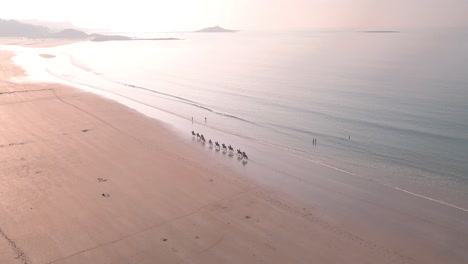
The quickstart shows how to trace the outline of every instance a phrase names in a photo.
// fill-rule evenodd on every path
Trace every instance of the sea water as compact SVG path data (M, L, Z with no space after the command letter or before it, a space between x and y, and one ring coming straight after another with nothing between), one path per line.
M282 182L289 177L308 178L315 173L308 168L308 163L320 164L357 176L463 208L468 208L468 32L460 30L418 31L413 30L396 33L370 33L351 31L271 32L246 32L211 34L181 33L171 35L182 39L171 41L134 41L86 42L46 49L21 49L14 60L33 71L45 73L51 80L64 82L109 97L151 116L173 124L184 138L191 139L191 130L202 133L209 139L244 150L249 156L251 162L242 165L231 158L201 145L210 159L214 155L233 160L233 166L243 169L253 166L259 166L277 176L259 178L263 183ZM38 53L50 53L58 56L52 59L39 58ZM36 63L31 67L33 55ZM150 32L143 37L153 37Z

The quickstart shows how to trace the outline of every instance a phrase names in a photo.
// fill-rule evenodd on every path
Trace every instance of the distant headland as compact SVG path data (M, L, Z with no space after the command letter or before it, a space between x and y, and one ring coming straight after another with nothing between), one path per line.
M125 36L117 35L89 34L75 28L70 28L57 31L52 30L49 28L44 26L29 24L14 20L10 20L0 19L0 37L18 38L43 39L49 39L53 38L60 39L86 40L97 41L116 41L149 40L180 40L177 38L133 38Z
M212 33L229 32L238 32L238 30L233 30L227 29L217 26L213 27L209 27L205 28L195 31L195 32L200 33Z
M400 31L392 30L370 30L366 31L359 31L362 33L400 33Z

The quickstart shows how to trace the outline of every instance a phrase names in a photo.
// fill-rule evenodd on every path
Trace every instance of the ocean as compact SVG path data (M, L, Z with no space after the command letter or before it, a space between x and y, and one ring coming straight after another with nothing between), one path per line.
M371 33L352 31L200 33L175 33L163 35L182 39L173 41L82 42L64 46L44 49L16 49L15 62L25 67L33 80L63 82L116 100L147 115L163 121L189 144L196 144L207 158L221 160L238 171L250 172L251 178L294 195L308 177L315 177L310 164L320 165L342 172L349 177L358 177L441 203L466 210L468 204L468 32L460 30L410 30L397 33ZM246 151L250 161L244 164L238 159L216 151L192 138L191 130L204 134L206 138ZM55 58L47 59L39 57L40 53L55 54ZM162 34L145 33L144 37L157 37ZM301 179L296 183L291 183L290 179ZM143 36L135 32L126 35ZM257 174L258 169L268 173Z

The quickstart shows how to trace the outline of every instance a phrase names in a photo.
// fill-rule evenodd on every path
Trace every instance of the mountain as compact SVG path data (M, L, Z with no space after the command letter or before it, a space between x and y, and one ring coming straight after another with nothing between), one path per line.
M228 32L237 32L237 30L233 30L225 29L221 27L217 26L213 27L210 27L204 28L200 30L195 31L195 32L202 33L211 33Z
M94 34L89 35L92 39L92 41L113 41L132 40L132 38L124 36L116 35L108 35L98 34L94 33Z
M89 35L82 31L75 29L66 29L56 32L51 31L50 29L42 26L32 25L24 23L14 20L8 20L0 19L0 37L14 37L37 38L50 38L73 39L85 39L89 38Z
M50 38L54 38L73 39L85 39L89 37L89 35L81 31L74 29L65 29L59 32L51 33L46 37Z
M19 37L38 38L42 38L47 36L50 32L48 28L40 26L31 25L19 22L15 20L8 20L0 19L0 37Z
M86 33L77 29L69 28L56 32L57 31L52 31L48 28L42 26L32 25L24 23L14 20L10 20L0 19L0 37L8 37L35 38L39 38L43 39L48 38L69 39L80 40L105 41L139 40L179 40L175 38L162 38L144 39L132 38L124 36L116 35L109 35L93 34L89 35Z
M46 21L34 19L28 19L26 20L19 20L19 22L32 25L45 27L50 29L52 31L57 32L66 29L79 29L72 24L73 23L65 22L60 22Z

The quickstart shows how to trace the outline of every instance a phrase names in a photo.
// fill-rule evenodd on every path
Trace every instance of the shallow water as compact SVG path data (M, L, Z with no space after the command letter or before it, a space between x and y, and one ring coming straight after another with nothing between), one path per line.
M83 87L122 102L147 114L168 121L190 141L190 130L200 131L208 137L247 151L252 161L243 167L235 157L228 161L241 170L252 168L274 172L266 175L280 175L260 180L283 189L283 180L293 176L305 179L313 174L308 163L322 163L354 175L406 190L464 208L468 208L468 100L468 37L466 32L404 32L396 34L374 34L354 32L241 33L231 34L184 34L181 41L87 42L42 50L19 50L15 60L28 68L33 78L52 78ZM40 52L56 54L54 59L37 58ZM209 155L222 155L204 146ZM318 141L317 147L311 143L315 137ZM193 116L195 124L189 122Z

